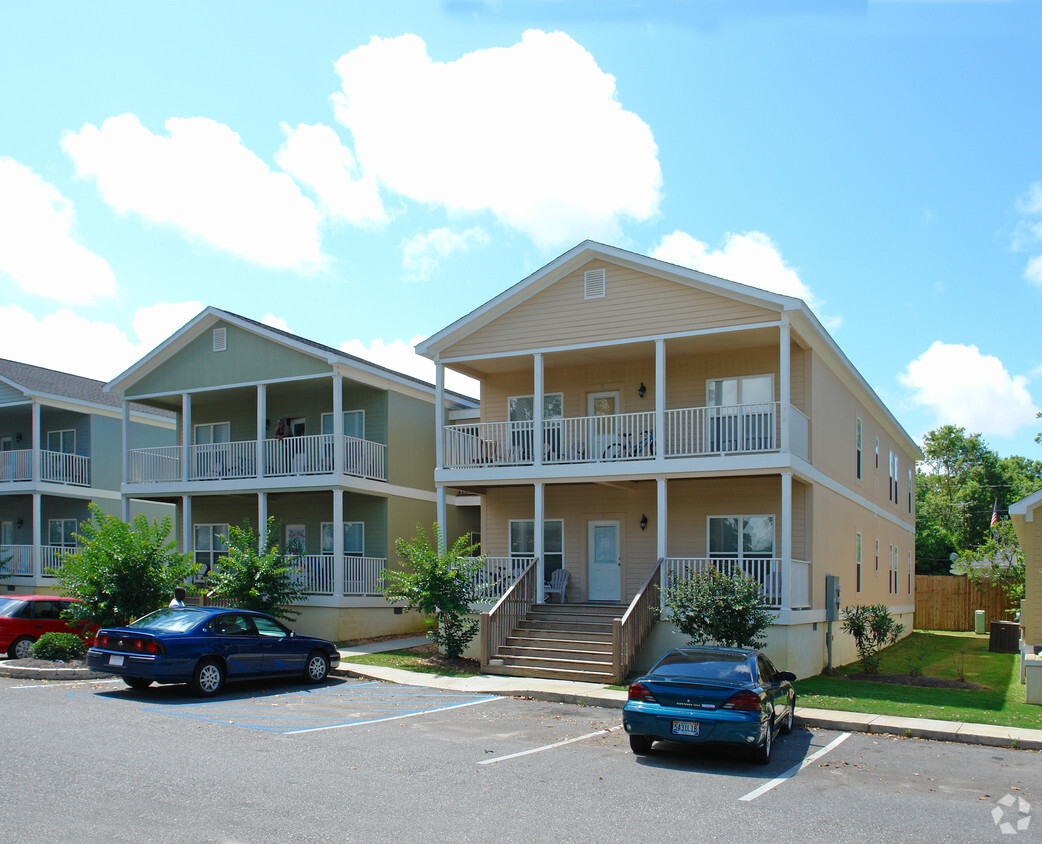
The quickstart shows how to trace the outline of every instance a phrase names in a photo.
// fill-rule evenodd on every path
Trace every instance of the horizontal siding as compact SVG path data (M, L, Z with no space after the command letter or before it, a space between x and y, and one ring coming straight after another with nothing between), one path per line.
M777 320L778 314L745 303L600 261L594 261L575 271L442 352L443 357L461 357L523 350L548 346L620 340L632 337L706 329ZM584 274L586 270L606 268L606 296L600 299L584 300Z

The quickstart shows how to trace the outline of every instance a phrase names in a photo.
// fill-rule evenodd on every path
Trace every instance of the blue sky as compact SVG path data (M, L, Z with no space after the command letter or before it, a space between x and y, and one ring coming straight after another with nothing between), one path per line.
M1033 437L1042 427L1042 349L1038 331L1042 281L1042 6L1033 2L876 2L755 0L659 2L458 1L438 3L0 3L0 355L108 380L207 305L222 307L421 375L407 349L588 237L805 299L913 437L948 421L980 433L1001 453L1042 457Z

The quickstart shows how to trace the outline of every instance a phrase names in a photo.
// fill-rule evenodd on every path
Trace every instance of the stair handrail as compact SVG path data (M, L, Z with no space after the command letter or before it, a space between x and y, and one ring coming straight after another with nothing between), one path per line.
M494 653L506 640L518 623L523 620L539 598L539 583L536 575L539 558L535 557L517 579L504 593L497 603L489 611L480 613L480 659L482 672L486 669Z
M658 619L660 583L660 571L665 558L659 558L654 568L641 585L622 617L613 620L613 640L612 655L614 682L619 685L624 681L629 669L647 638L648 634Z

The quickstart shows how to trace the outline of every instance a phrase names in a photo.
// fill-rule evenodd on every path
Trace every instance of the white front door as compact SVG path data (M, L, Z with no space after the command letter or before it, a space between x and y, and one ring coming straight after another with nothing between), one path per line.
M589 601L619 601L621 597L620 591L621 579L620 522L616 521L590 521L588 525L588 557Z

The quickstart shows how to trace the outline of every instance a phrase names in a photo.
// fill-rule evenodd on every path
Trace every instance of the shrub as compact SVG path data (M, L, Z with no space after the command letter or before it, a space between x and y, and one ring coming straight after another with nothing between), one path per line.
M904 627L893 619L886 605L859 605L842 609L844 617L841 629L853 637L864 673L878 673L880 660L879 652L883 647L895 643L904 631Z
M87 645L83 639L73 633L64 633L50 632L44 634L33 644L31 652L33 657L38 659L64 662L83 659L87 650Z
M672 614L672 623L689 638L692 645L714 642L726 647L764 647L765 639L761 636L774 621L775 616L763 603L762 588L758 581L735 568L723 574L713 567L688 579L673 581L667 589L666 604Z

